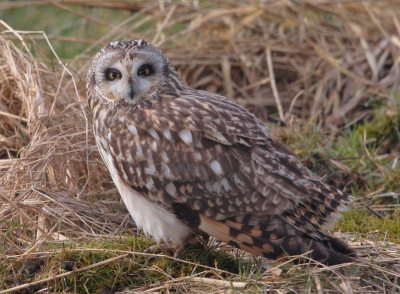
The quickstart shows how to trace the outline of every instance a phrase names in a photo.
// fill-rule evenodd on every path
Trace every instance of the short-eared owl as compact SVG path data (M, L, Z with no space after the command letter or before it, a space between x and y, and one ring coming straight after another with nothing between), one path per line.
M184 85L166 56L157 48L142 40L129 40L110 43L95 56L87 76L87 90L89 105L93 115L94 131L97 145L102 157L121 196L138 227L158 241L162 239L180 247L192 230L199 230L227 243L250 253L273 259L289 255L297 255L312 250L312 258L329 265L351 261L354 254L346 244L324 232L320 227L332 222L351 200L349 195L318 180L298 161L294 155L272 137L263 123L247 110L223 96L192 89Z

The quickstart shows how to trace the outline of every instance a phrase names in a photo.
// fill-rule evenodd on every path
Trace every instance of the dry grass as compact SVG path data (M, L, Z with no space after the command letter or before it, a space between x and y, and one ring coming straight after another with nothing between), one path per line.
M126 213L122 213L118 195L94 145L90 116L87 112L84 83L87 67L94 52L110 41L125 38L143 38L159 46L176 66L185 83L195 88L223 94L243 105L265 120L279 121L283 124L312 123L315 131L328 131L333 139L343 130L347 130L371 119L375 105L384 105L393 111L392 117L398 121L398 102L400 74L400 6L396 0L375 2L314 1L249 1L244 4L222 1L197 5L181 2L165 3L161 1L138 2L131 7L123 1L114 1L118 7L137 11L116 25L109 27L107 33L100 37L70 39L54 36L54 42L86 41L88 47L64 65L58 57L50 60L48 52L54 51L49 42L44 49L37 41L48 40L45 34L34 32L17 32L3 22L0 37L0 176L0 237L3 241L0 257L9 266L0 268L9 274L11 265L24 265L36 258L48 259L59 253L59 248L50 250L48 246L82 238L89 240L122 238L120 233L136 229ZM206 292L225 293L236 288L238 292L270 291L274 293L340 293L400 293L400 246L376 236L347 233L343 235L363 258L374 259L372 263L362 262L344 268L311 268L307 265L294 266L289 263L280 263L253 277L259 270L230 274L219 268L193 263L205 271L179 278L161 268L145 267L142 271L157 272L165 277L164 282L152 285L145 281L135 289L148 292ZM34 286L30 277L21 280L0 294L31 289L48 294L53 285L48 283L120 261L128 263L140 256L148 259L162 258L158 255L139 253L135 249L113 250L99 245L99 251L114 254L102 260L71 270L36 277ZM385 153L386 165L396 172L400 155L398 123ZM104 21L80 12L74 5L89 5L87 1L59 1L55 6L88 21L101 25ZM382 189L361 198L374 213L378 209L368 201L373 197L387 193L395 197L399 192ZM382 218L399 209L398 204L378 203L384 207ZM368 154L377 169L386 169L377 158L383 154ZM335 159L332 164L350 175L352 170ZM394 188L400 176L398 172L392 176ZM173 260L186 266L189 261ZM87 251L84 245L73 250ZM5 9L17 4L1 4ZM90 1L90 5L100 5L98 1ZM358 208L365 204L358 200ZM0 281L5 288L6 282Z

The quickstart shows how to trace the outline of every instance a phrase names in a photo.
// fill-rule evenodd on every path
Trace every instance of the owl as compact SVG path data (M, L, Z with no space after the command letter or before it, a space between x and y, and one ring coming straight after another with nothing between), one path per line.
M351 196L320 181L269 133L265 124L244 108L220 95L190 88L184 85L168 58L158 48L143 40L124 40L110 43L98 52L91 64L86 80L88 103L93 116L93 126L97 147L126 206L138 228L158 241L162 240L176 248L182 247L192 231L203 232L244 251L270 259L274 259L311 252L310 257L321 263L331 265L353 261L354 253L344 242L331 236L323 230L322 226L330 224L351 201Z

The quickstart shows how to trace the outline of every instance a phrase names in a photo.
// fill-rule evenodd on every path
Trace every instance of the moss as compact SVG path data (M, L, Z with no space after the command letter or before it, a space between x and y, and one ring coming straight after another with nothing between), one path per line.
M0 267L5 277L1 286L6 288L15 283L22 284L37 281L47 277L83 268L129 252L131 253L128 258L119 259L87 270L69 275L61 279L56 279L47 282L48 289L55 292L98 293L106 289L113 289L113 291L126 287L133 288L141 286L148 286L170 279L193 275L205 270L204 266L235 273L239 272L237 259L224 251L216 250L210 250L199 244L188 247L180 256L181 260L172 258L167 254L135 254L135 252L141 253L155 243L143 236L131 236L122 238L86 240L84 241L72 240L67 243L46 243L41 247L41 252L53 252L49 254L40 254L34 258L28 258L16 263L12 270ZM222 273L225 278L230 276Z
M344 217L337 221L335 225L335 230L339 230L345 232L353 232L361 236L362 236L379 241L383 241L391 243L400 243L400 218L396 213L387 215L382 218L377 217L365 209L358 209L342 213Z

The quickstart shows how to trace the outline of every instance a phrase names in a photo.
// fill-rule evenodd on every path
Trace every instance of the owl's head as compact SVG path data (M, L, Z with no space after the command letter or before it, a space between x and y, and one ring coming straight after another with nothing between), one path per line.
M141 101L155 98L162 87L170 71L170 64L166 56L158 49L149 43L142 40L124 40L110 43L98 52L93 60L87 76L87 88L94 92L93 94L101 99L105 102L111 103L123 101L130 104L137 104Z

